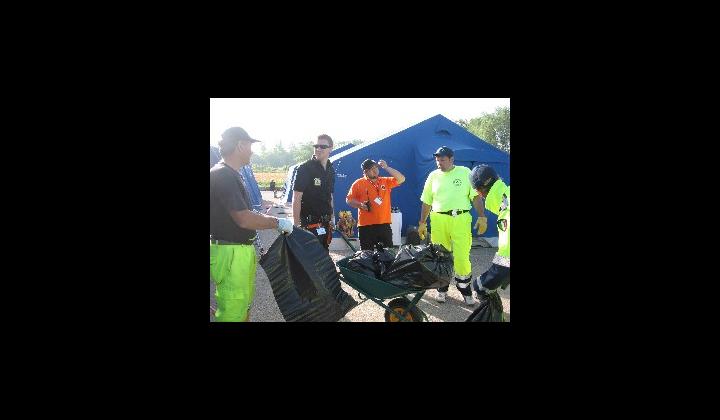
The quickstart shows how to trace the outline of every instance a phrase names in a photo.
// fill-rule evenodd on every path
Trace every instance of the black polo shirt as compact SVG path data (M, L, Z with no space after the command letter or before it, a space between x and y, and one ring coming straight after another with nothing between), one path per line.
M293 188L293 191L302 192L301 211L300 215L302 224L307 224L307 217L311 216L310 223L315 223L318 217L327 215L331 216L333 211L331 201L331 195L334 191L335 177L335 172L332 163L328 159L326 168L323 168L319 161L313 157L313 158L299 165Z
M251 243L256 235L256 230L241 229L229 215L232 210L238 211L250 209L250 199L241 176L238 171L222 162L220 162L210 169L210 234L215 239L241 243Z

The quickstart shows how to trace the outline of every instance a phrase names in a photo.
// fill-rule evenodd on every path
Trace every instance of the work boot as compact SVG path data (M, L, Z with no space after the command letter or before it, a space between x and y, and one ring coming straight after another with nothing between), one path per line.
M437 302L442 303L444 303L446 300L446 292L438 292L438 294L436 298Z
M470 306L474 305L476 302L473 297L472 294L471 295L465 296L463 296L466 304Z

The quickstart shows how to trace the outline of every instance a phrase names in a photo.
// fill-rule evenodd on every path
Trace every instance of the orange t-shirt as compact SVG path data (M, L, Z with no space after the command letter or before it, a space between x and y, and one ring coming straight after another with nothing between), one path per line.
M369 212L363 209L358 209L358 226L362 226L378 224L391 224L391 189L398 186L397 180L393 177L377 177L375 186L369 179L363 177L355 181L352 185L346 197L348 199L354 199L363 202L371 200L371 211ZM376 200L378 197L383 204L378 204Z

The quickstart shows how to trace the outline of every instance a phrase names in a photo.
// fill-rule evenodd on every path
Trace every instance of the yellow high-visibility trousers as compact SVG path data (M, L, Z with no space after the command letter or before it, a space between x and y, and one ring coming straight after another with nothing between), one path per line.
M254 245L224 245L210 244L210 275L216 286L216 292L217 310L215 316L216 322L243 322L247 320L255 292L256 254Z
M442 245L453 253L455 277L462 279L469 278L471 274L471 264L469 255L472 243L472 234L471 227L472 217L469 211L462 214L455 216L430 212L431 234L431 243Z

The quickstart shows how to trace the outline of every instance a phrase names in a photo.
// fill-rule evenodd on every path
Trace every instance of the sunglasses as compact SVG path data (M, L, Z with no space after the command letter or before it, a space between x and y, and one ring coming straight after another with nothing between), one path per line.
M499 230L503 231L503 232L507 230L507 220L505 219L499 219L497 222L497 226Z
M312 146L315 148L326 149L330 148L330 146L328 145L317 144Z

